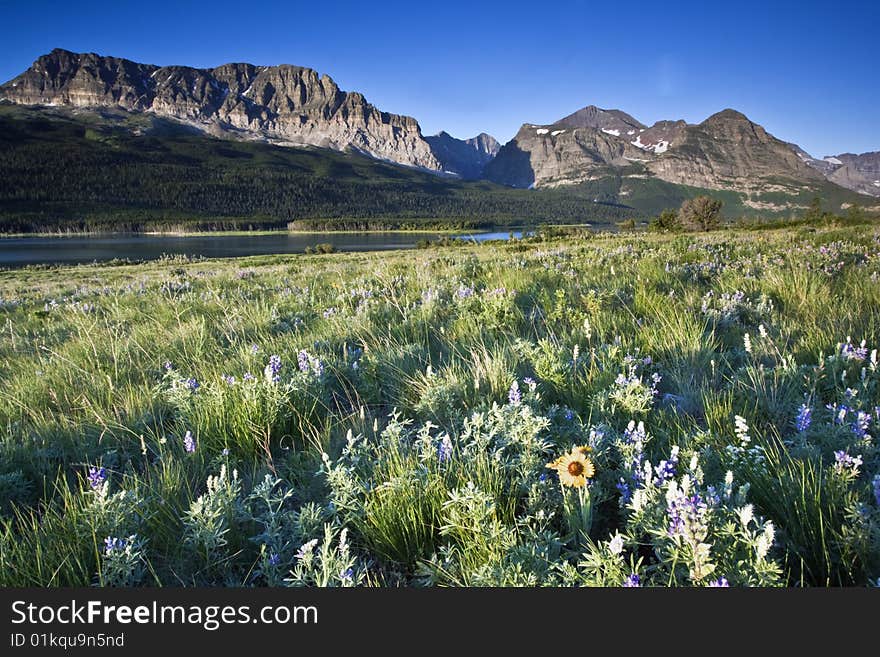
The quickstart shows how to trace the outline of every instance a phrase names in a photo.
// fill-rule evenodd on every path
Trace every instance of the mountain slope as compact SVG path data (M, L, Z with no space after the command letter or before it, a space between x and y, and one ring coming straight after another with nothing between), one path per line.
M501 147L492 135L482 133L472 138L464 140L456 139L444 131L434 136L425 138L440 163L443 171L456 174L467 180L474 180L482 178L485 167L495 156Z
M89 53L79 54L57 49L37 59L29 69L0 88L0 100L29 105L61 105L75 107L117 108L133 112L146 112L188 123L218 136L266 140L285 145L307 144L339 150L354 149L375 157L431 170L438 170L442 167L423 138L416 119L380 111L368 102L361 93L341 91L328 75L320 76L312 69L287 65L267 67L235 62L210 69L198 69L182 66L155 66Z
M737 111L729 109L717 113L696 126L680 121L661 121L648 128L622 112L603 110L590 106L551 125L524 124L513 140L504 146L486 169L486 177L495 182L515 187L554 187L583 184L608 178L622 180L618 195L604 200L628 204L651 179L689 188L735 193L744 209L776 213L805 206L811 196L818 194L833 197L843 203L870 203L871 199L847 191L830 182L790 145L778 139ZM620 129L603 127L616 124Z
M604 224L640 214L634 208L594 203L588 190L514 190L483 182L465 182L412 168L398 166L360 155L316 148L283 148L271 144L214 138L188 126L150 114L134 114L119 110L36 108L0 104L0 232L40 232L50 230L139 230L168 227L214 228L283 227L290 221L307 221L316 227L375 228L509 224L588 222Z

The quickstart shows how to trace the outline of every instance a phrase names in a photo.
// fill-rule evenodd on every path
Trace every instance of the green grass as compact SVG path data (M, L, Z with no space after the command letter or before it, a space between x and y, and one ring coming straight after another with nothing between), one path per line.
M879 423L880 377L873 355L880 325L880 232L870 224L680 235L556 233L502 243L375 254L358 253L97 265L0 271L0 585L455 585L620 584L621 574L637 573L645 585L704 585L722 576L736 585L869 585L880 577L880 513L872 484L880 465L873 439ZM581 445L589 445L596 472L589 488L588 535L570 530L584 525L583 506L545 465ZM678 533L670 534L672 511L684 486L710 505ZM803 402L812 408L812 425L800 433L793 423ZM89 468L106 468L107 488L90 489ZM660 462L677 456L674 477L655 479ZM840 345L850 337L868 350L848 359ZM640 485L632 461L654 465L651 478ZM856 469L837 465L836 451L863 459ZM748 442L735 431L735 415L747 422ZM628 505L620 482L639 495ZM266 369L272 356L280 357L280 370ZM107 537L125 540L106 550ZM858 411L870 418L859 431ZM621 550L610 546L619 531Z

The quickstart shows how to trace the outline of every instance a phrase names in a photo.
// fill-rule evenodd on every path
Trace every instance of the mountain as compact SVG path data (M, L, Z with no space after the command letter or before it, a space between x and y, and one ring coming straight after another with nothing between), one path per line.
M145 112L183 122L215 135L231 138L264 140L283 145L310 145L339 150L353 150L401 164L439 171L442 166L423 137L417 120L410 117L383 112L367 102L362 93L342 91L331 78L308 68L288 65L264 66L233 62L209 70L181 66L157 66L89 53L79 54L56 48L50 54L39 57L29 69L0 88L0 99L19 104L123 109L132 112Z
M850 193L825 179L825 175L808 161L809 156L775 137L738 111L726 109L695 125L680 121L660 121L648 127L619 110L605 110L590 105L552 124L546 125L524 124L516 135L487 166L485 175L489 180L514 187L556 187L609 181L602 200L625 204L645 193L645 187L659 188L661 182L694 189L733 193L744 209L779 213L789 208L805 207L811 194L831 195L845 203L865 202L866 198ZM866 159L861 169L870 172L873 160ZM607 191L609 185L617 190Z
M284 228L289 221L308 228L374 229L459 227L470 228L502 224L519 226L536 222L609 224L639 214L629 207L594 204L590 190L575 189L528 191L499 186L484 181L470 182L412 167L404 167L363 155L318 148L287 148L264 142L218 138L178 121L151 114L112 109L25 106L0 104L0 234L66 230L119 231Z
M591 128L603 130L604 132L618 136L622 134L633 135L639 130L646 127L628 114L616 109L602 109L593 105L589 105L561 119L556 123L575 128Z
M443 131L436 135L425 138L440 163L443 171L455 174L467 180L475 180L481 178L486 165L494 158L500 148L500 144L490 135L482 133L472 138L464 140L457 139Z
M827 156L820 160L812 157L798 146L791 144L801 158L805 163L821 172L827 179L843 187L863 194L880 197L880 152L869 152L861 154L844 153L833 156Z

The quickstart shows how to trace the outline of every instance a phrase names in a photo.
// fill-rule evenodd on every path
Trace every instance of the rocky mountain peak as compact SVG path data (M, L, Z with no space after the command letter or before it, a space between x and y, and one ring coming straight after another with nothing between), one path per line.
M351 149L379 158L431 170L442 168L413 118L382 112L368 102L361 93L342 91L331 78L308 68L294 65L260 66L244 63L227 63L211 69L199 69L183 66L155 66L113 57L56 49L37 59L29 69L0 88L0 99L26 105L62 105L74 107L114 108L134 112L147 112L187 123L219 136L264 140L284 145L312 145L340 150Z
M480 179L486 166L500 150L500 145L494 137L485 133L463 140L457 139L445 131L441 131L436 135L427 137L426 141L430 144L432 151L441 164L443 171L454 174L466 179Z
M589 128L603 130L612 134L616 132L626 134L635 132L646 127L634 118L621 110L613 109L603 109L593 105L589 105L557 121L556 123L574 128Z

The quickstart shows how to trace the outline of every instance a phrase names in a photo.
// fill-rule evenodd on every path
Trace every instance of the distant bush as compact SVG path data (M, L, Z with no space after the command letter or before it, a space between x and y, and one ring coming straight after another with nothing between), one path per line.
M721 215L722 201L707 196L701 195L683 202L679 211L678 216L681 223L686 229L707 231L718 227L721 222Z
M337 250L334 245L330 243L319 243L314 246L306 247L305 250L305 254L326 254L333 253Z
M656 231L680 231L683 227L677 211L672 209L665 209L657 216L652 219L649 224L649 230Z

